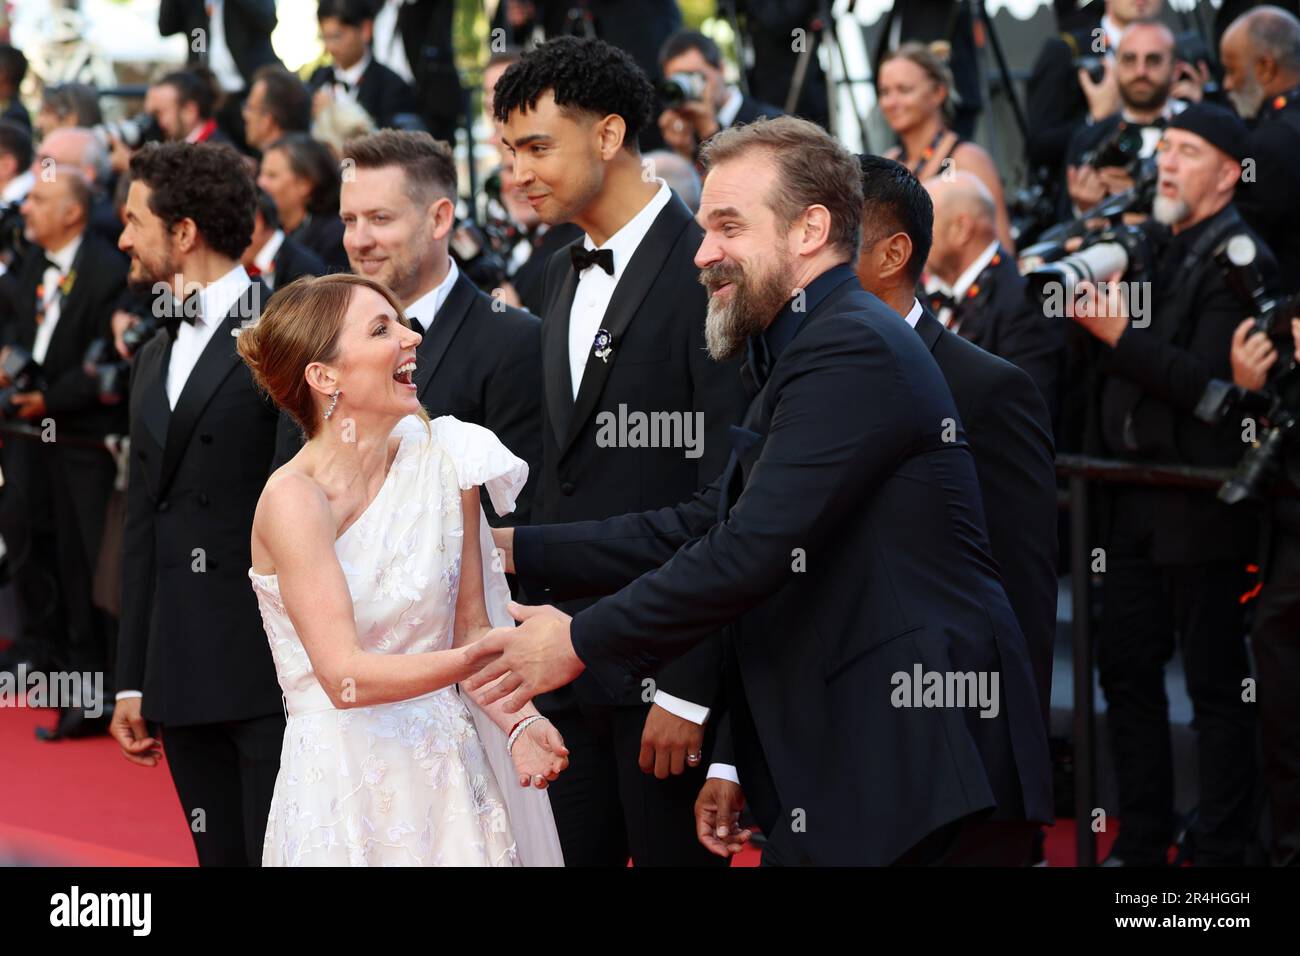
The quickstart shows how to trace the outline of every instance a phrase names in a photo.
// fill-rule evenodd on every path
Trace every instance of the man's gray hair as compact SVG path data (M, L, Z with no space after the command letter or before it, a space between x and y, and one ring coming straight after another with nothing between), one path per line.
M1300 73L1300 20L1287 10L1272 5L1258 7L1242 15L1247 19L1247 33L1254 51L1272 56L1281 70L1292 73Z

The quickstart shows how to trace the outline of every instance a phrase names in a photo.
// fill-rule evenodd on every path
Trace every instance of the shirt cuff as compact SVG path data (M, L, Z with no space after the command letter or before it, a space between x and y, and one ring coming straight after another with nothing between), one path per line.
M710 709L686 700L675 697L657 689L652 702L673 715L701 726L705 724L710 714Z
M142 698L143 695L141 691L135 690L124 690L116 693L115 697L115 701L118 701L129 698Z
M739 786L740 784L736 767L729 764L713 763L708 768L706 776L707 779L721 779L729 781Z

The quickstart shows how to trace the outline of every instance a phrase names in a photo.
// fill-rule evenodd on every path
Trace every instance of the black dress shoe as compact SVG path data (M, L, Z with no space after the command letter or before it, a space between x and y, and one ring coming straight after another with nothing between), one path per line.
M58 720L54 728L38 727L35 732L38 739L49 742L65 739L73 739L107 734L111 718L110 714L106 713L96 717L89 717L84 711L75 709L65 709L60 712Z

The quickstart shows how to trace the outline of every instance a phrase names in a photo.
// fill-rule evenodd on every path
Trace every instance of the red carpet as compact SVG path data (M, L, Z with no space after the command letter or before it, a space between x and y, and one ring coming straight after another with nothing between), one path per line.
M114 742L105 738L44 743L34 739L35 726L53 726L54 711L0 707L0 859L59 865L110 866L194 866L196 862L192 842L165 763L150 769L127 762ZM1047 831L1046 855L1051 866L1074 865L1074 821L1066 819ZM759 851L749 848L732 862L734 866L758 866ZM1114 834L1098 834L1099 856L1104 856Z

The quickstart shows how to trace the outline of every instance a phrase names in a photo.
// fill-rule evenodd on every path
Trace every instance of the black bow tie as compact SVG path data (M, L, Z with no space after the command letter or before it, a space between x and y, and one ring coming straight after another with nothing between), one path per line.
M937 290L928 294L928 303L932 311L938 316L945 307L955 313L958 311L958 303L948 294L942 291Z
M612 249L594 249L589 251L579 245L575 245L570 248L571 259L574 270L580 274L591 265L597 265L609 275L614 276L614 265Z
M193 291L182 301L178 302L173 298L166 313L160 320L160 325L175 336L181 321L194 326L201 313L201 302L198 291ZM162 295L171 295L165 291Z

